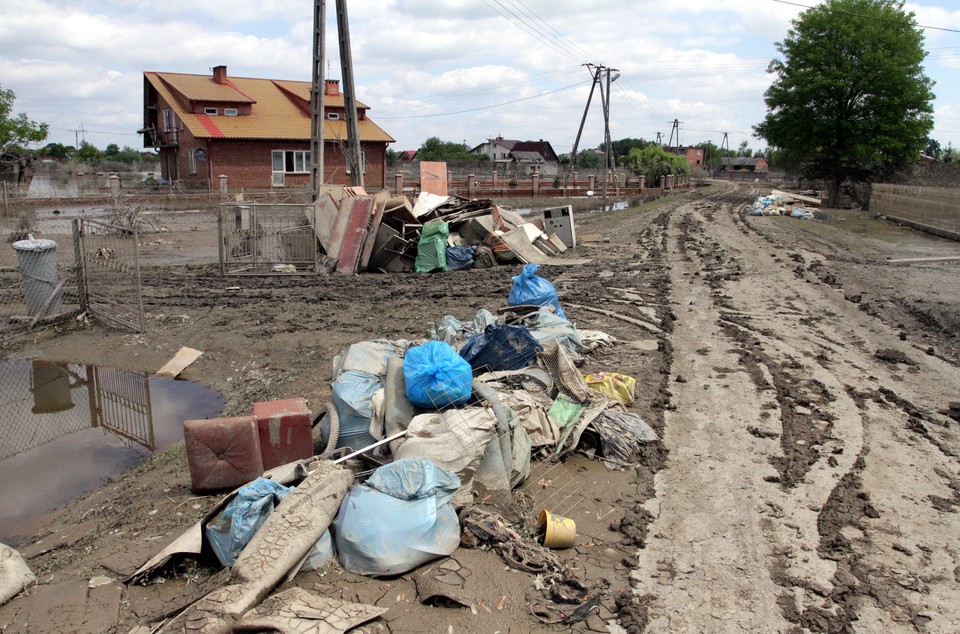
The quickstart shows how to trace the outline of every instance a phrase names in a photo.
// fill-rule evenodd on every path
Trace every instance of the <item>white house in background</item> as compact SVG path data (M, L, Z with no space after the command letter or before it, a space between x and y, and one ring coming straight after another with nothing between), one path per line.
M520 142L517 140L504 139L501 135L493 139L490 139L470 150L470 154L482 155L486 155L494 165L501 163L507 163L511 162L510 154L515 144Z

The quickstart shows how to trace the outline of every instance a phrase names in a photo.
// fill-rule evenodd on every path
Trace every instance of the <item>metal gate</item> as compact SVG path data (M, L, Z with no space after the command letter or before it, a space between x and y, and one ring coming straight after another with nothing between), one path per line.
M82 218L75 221L74 225L79 276L78 282L82 308L97 318L140 332L144 330L144 313L141 289L138 234L135 222L131 222L131 227L125 227L98 220Z
M318 258L317 239L313 221L314 207L306 204L242 202L221 205L218 219L219 249L221 273L227 275L266 275L282 273L316 273L318 269Z

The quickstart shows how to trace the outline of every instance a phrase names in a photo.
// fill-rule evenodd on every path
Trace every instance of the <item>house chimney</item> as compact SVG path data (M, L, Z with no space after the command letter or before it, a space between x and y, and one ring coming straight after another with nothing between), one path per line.
M325 79L325 96L336 96L340 95L339 80L333 79Z
M220 65L213 68L213 81L218 84L222 85L227 83L227 67L224 65Z

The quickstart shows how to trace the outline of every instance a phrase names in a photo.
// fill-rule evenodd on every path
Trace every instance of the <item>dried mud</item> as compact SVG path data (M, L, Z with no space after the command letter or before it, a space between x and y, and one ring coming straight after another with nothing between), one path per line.
M536 589L536 575L509 567L494 549L460 548L453 557L393 579L369 579L344 572L302 573L287 585L390 609L365 631L424 632L447 631L713 631L959 631L960 625L956 512L960 505L957 422L941 413L960 391L960 295L949 263L907 269L885 263L902 252L935 254L955 247L905 231L878 238L846 230L839 211L827 226L784 218L750 218L738 213L760 190L720 185L621 212L578 214L578 233L606 236L610 242L583 242L574 255L592 262L577 267L543 266L539 273L554 282L562 303L605 309L615 315L564 308L578 327L607 331L620 342L589 354L583 371L617 371L637 378L636 411L664 438L647 448L632 470L610 471L588 456L574 455L561 464L540 464L512 501L484 500L526 534L533 534L535 516L546 499L577 520L578 544L555 555L566 576L559 593ZM445 314L463 318L504 304L518 266L444 274L221 278L213 266L145 267L143 274L148 331L135 335L74 322L21 340L15 353L140 370L157 369L183 344L206 351L183 377L204 382L227 397L226 416L247 411L253 401L304 395L315 409L328 398L332 357L351 343L380 337L417 339ZM18 545L42 583L0 610L0 629L12 632L70 629L52 614L54 584L103 574L120 580L211 507L216 498L192 496L182 446L135 469L49 519L33 541ZM203 561L176 563L159 583L125 587L116 604L116 632L175 614L219 582L215 566ZM876 358L878 349L909 359L914 365Z

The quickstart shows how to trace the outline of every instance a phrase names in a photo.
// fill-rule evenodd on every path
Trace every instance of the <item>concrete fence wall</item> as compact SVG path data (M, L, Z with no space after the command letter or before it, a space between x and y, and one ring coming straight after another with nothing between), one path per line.
M960 189L954 189L883 184L873 184L870 202L870 210L894 220L940 235L960 240Z

